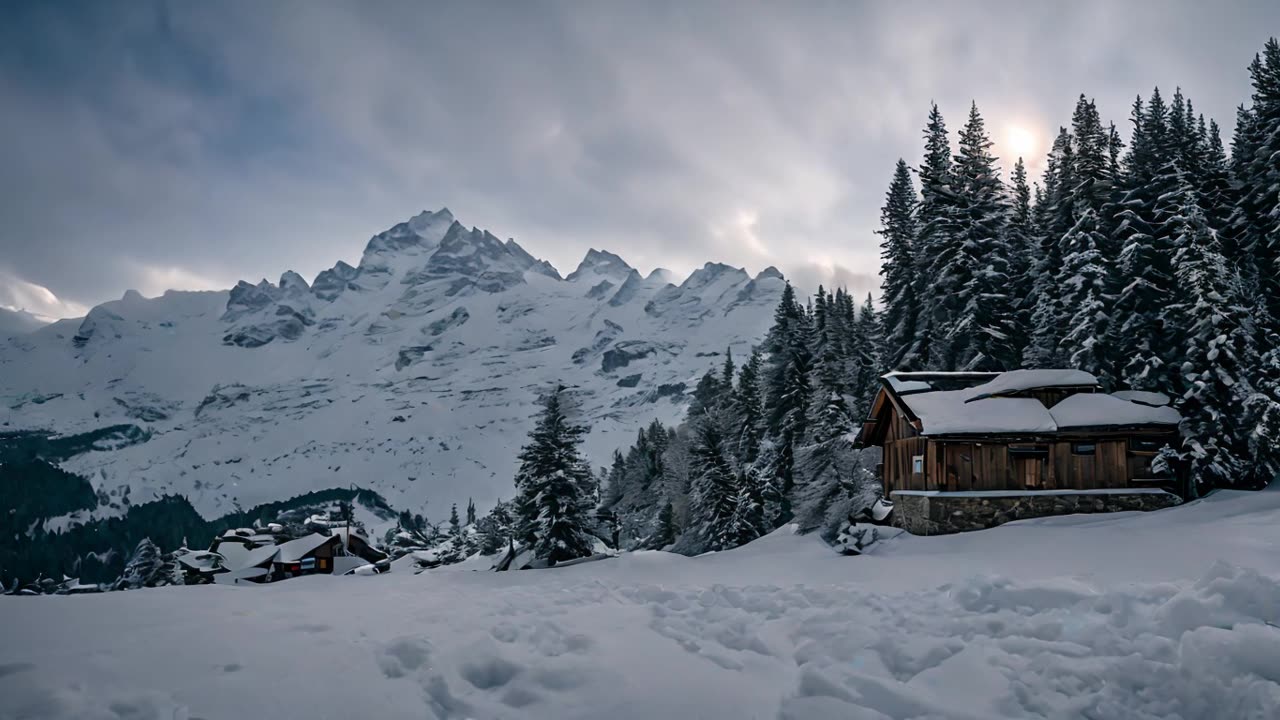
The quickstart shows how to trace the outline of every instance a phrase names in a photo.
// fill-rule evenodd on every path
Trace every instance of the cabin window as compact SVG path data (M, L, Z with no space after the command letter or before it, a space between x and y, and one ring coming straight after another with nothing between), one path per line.
M1007 449L1011 458L1036 459L1048 458L1049 452L1047 445L1012 445Z
M1129 441L1129 452L1137 454L1153 454L1157 453L1164 443L1160 440L1131 438Z
M1096 444L1091 442L1083 442L1079 443L1072 443L1072 454L1077 455L1094 455L1096 450Z
M914 455L912 459L912 474L923 474L924 470L924 455Z

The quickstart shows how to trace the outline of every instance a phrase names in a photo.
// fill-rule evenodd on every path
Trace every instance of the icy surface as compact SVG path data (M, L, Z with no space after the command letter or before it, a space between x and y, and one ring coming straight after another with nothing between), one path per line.
M1045 518L957 536L886 538L858 557L840 557L815 538L790 535L785 529L737 550L690 559L649 551L558 570L494 573L447 570L360 577L314 576L268 586L175 587L87 596L0 597L0 717L77 718L171 718L300 717L610 719L671 718L1087 718L1135 720L1274 717L1280 702L1280 554L1280 490L1259 493L1223 492L1167 511Z

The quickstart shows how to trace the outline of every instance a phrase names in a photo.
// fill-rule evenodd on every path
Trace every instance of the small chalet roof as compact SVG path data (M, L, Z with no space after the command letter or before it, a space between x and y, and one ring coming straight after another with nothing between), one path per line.
M280 555L274 561L281 563L290 563L299 561L309 553L331 541L335 536L313 533L275 546Z
M275 560L279 550L279 546L269 545L252 549L237 560L239 561L234 564L231 558L228 558L228 567L234 570L246 569L253 567L261 567Z
M1167 406L1168 398L1162 394L1125 391L1112 395L1096 392L1099 386L1097 378L1090 373L1067 369L1039 369L991 373L938 373L928 372L890 373L882 378L892 401L902 409L923 435L1049 434L1065 430L1138 426L1176 426L1181 419L1177 411ZM1017 395L1051 388L1078 388L1083 391L1071 394L1048 409L1038 398ZM863 427L867 433L871 424Z

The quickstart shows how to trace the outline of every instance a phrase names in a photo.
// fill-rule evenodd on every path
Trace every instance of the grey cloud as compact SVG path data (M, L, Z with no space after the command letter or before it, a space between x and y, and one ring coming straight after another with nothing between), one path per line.
M1134 94L1180 83L1201 109L1229 127L1235 105L1248 97L1246 63L1280 18L1274 3L1237 4L1226 10L1194 2L953 5L814 3L399 3L230 2L213 4L53 6L17 13L0 33L0 153L0 257L14 280L43 286L68 302L86 305L166 282L205 287L297 270L309 276L339 259L355 260L368 236L421 210L447 205L465 222L486 227L569 271L589 246L610 248L644 271L658 265L684 273L711 259L758 269L775 264L798 281L847 282L860 292L876 286L878 209L895 159L917 160L927 103L938 101L954 131L975 98L997 138L1010 121L1031 125L1046 143L1081 91L1096 96L1105 115L1123 126Z

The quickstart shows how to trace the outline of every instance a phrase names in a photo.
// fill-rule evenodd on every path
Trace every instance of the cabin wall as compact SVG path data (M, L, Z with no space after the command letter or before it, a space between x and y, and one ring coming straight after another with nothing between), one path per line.
M926 490L926 473L912 473L914 455L925 455L927 444L924 438L916 437L885 442L882 458L886 497L892 490ZM923 467L927 470L927 462Z
M1154 454L1130 452L1128 436L1107 436L1094 438L993 441L936 440L920 437L889 440L884 447L884 482L886 495L896 490L975 491L1073 490L1113 489L1153 485L1150 463ZM1011 453L1011 448L1036 448L1045 451L1046 455L1038 457ZM924 455L924 474L912 473L912 457ZM1093 451L1082 454L1075 451L1078 443L1093 444Z

